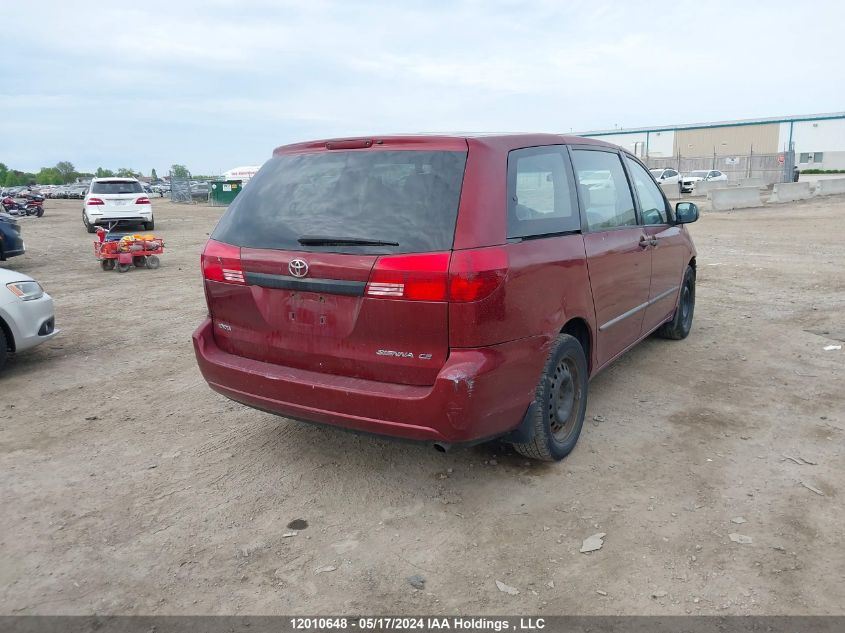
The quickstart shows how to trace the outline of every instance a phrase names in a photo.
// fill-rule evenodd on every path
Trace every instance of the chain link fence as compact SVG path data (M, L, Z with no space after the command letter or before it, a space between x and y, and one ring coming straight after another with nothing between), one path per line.
M190 177L182 178L178 178L170 174L170 197L172 202L181 203L193 203L191 190Z
M792 174L794 163L794 152L788 151L783 153L738 155L732 156L717 156L683 157L679 156L669 157L647 157L645 161L649 168L672 168L685 175L697 170L718 170L727 175L729 182L736 182L746 179L760 179L769 184L792 181Z

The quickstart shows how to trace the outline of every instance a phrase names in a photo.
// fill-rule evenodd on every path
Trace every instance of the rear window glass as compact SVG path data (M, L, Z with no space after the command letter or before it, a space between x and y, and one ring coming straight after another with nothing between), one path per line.
M100 181L92 183L91 188L91 193L106 194L119 194L142 193L143 189L139 182L115 181Z
M216 240L242 247L292 250L361 253L400 253L448 250L452 245L467 152L437 151L370 151L334 151L311 154L277 156L268 161L248 183L223 216L212 236ZM388 242L396 245L302 244L298 239L319 237Z

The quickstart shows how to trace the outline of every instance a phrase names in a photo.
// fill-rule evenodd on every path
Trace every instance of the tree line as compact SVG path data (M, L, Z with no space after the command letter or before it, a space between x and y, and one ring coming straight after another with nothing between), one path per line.
M8 167L5 163L0 163L0 186L7 187L35 185L61 185L75 182L79 178L92 178L123 177L140 178L144 176L143 172L124 167L115 170L99 167L94 173L82 172L78 171L70 161L61 161L52 167L43 167L36 173L17 170ZM174 164L170 168L171 175L178 178L188 178L192 176L186 165ZM155 169L151 169L150 177L153 182L159 179ZM207 178L200 175L200 179Z

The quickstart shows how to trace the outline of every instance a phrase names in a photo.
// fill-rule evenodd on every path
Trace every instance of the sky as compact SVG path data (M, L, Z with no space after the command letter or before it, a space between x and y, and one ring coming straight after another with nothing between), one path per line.
M172 163L186 164L194 174L218 174L237 165L263 164L277 145L310 139L407 132L560 132L845 111L845 2L750 1L572 2L494 0L375 2L351 0L234 0L111 2L31 0L0 10L7 31L0 63L0 163L31 172L67 159L82 171L127 167L149 174L152 167L162 176Z

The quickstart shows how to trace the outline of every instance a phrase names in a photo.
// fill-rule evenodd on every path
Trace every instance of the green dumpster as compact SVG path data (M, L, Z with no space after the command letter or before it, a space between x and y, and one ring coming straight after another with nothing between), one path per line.
M220 180L218 181L213 181L210 186L210 194L209 198L211 206L227 206L231 203L241 190L243 186L241 180Z

